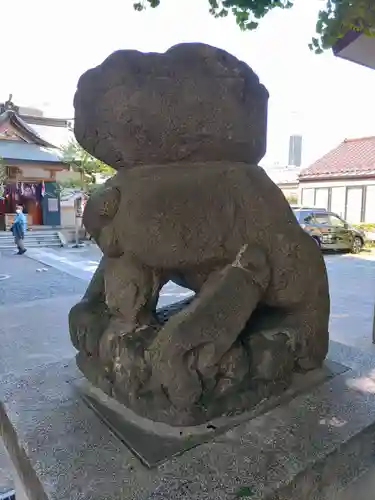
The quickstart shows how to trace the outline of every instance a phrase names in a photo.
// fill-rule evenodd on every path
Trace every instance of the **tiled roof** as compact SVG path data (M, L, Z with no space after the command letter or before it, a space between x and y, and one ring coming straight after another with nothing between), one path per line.
M355 139L345 139L339 146L328 153L307 168L301 171L300 176L301 180L306 179L352 177L363 177L371 175L375 175L375 136Z
M74 140L74 135L72 131L67 128L61 127L54 127L46 125L33 125L32 127L35 132L39 134L39 136L55 146L60 147L66 145L71 141Z
M26 136L33 143L46 147L55 147L45 140L28 124L19 116L12 110L8 110L0 115L0 125L6 123L10 123L16 130L20 131L22 136Z
M86 196L84 192L82 190L73 188L64 188L61 190L60 197L60 201L65 203L71 201L81 198L85 198Z
M6 160L33 161L43 163L43 162L52 163L64 163L57 149L44 147L36 144L32 144L20 141L8 140L0 140L0 158Z

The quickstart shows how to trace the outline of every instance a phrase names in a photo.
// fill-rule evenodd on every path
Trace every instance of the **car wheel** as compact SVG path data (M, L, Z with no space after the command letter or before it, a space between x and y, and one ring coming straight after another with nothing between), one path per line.
M361 252L363 245L362 239L358 237L355 237L353 241L351 251L353 254L357 254Z
M318 246L320 249L321 247L321 242L319 238L315 236L312 237L315 242Z

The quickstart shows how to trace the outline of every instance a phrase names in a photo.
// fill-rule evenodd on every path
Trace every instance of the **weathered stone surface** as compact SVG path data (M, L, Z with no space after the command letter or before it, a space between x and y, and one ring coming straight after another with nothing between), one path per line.
M138 164L162 164L179 161L234 161L258 163L266 151L266 133L268 93L255 74L247 65L225 51L202 44L179 44L163 54L153 53L144 54L133 50L123 50L114 53L99 66L86 72L79 80L75 101L75 135L83 147L108 164L117 169Z
M13 478L11 473L11 469L10 462L3 447L2 440L0 436L0 499L4 495L14 490Z
M230 430L212 440L177 457L150 471L121 443L83 402L73 387L72 382L80 378L73 363L67 366L58 363L22 377L8 376L0 382L0 426L7 446L31 500L147 500L228 500L246 492L248 500L331 500L337 497L337 492L373 462L375 399L373 372L375 364L373 359L366 373L359 375L352 371L336 377L311 391L300 395L293 400ZM364 353L355 353L346 357L349 363L355 358L359 362Z
M139 417L136 413L115 400L109 397L102 391L85 380L79 381L76 386L86 403L128 448L148 467L152 468L199 445L218 438L230 429L250 420L292 400L298 395L311 391L328 380L347 371L348 367L332 362L325 362L323 367L304 374L295 373L289 387L278 396L265 397L262 401L250 410L240 413L214 419L201 425L189 426L170 426Z
M221 399L225 387L231 393L251 389L250 404L254 404L264 396L265 383L253 383L260 378L267 379L270 375L251 373L252 357L262 359L268 356L268 371L286 386L297 362L303 370L319 366L325 357L328 346L329 297L327 279L323 258L311 239L298 225L282 194L259 167L239 164L195 164L181 166L145 167L122 172L110 182L121 195L118 211L111 222L95 233L104 258L92 281L85 299L88 308L92 307L95 334L82 326L84 320L72 310L70 325L73 338L88 335L90 348L83 351L109 382L109 393L149 417L189 425L208 411L204 401L210 401L208 408L214 411L212 400ZM154 315L160 286L177 275L181 283L199 293L185 309L160 327ZM91 233L91 219L97 224L103 207L100 191L88 201L84 218L86 227ZM96 315L104 295L110 319L107 328L98 334ZM262 335L275 344L271 355L263 353L265 343L246 340L248 335ZM234 375L230 381L226 375L229 352L234 356L233 348L237 349ZM279 352L281 338L285 347ZM224 400L221 407L230 409Z
M265 137L265 129L256 104L265 91L249 68L234 58L210 47L192 44L179 46L162 55L127 52L116 53L80 80L75 102L77 138L88 150L118 169L118 173L89 198L83 218L86 229L94 236L104 255L81 304L71 310L70 329L73 343L79 350L79 365L85 375L108 394L146 417L176 425L193 425L228 412L241 411L286 388L295 370L308 370L321 366L328 348L329 293L324 261L315 243L300 227L281 191L255 163L264 152L257 147L259 137ZM220 78L219 91L223 102L218 127L231 122L234 135L223 129L218 136L227 154L213 142L198 141L197 155L173 156L173 145L186 136L180 126L197 131L197 109L191 105L191 99L202 108L203 123L218 108L197 82L194 93L185 92L185 82L195 78L214 90L212 99L216 99L216 80ZM195 298L161 325L155 311L160 289L169 279L196 292ZM244 129L242 108L255 128L246 131L249 156L234 156L222 134L235 138ZM169 122L175 123L173 141L158 146L151 135L146 148L144 135L134 124L142 123L163 140L172 133ZM112 157L104 158L101 152L109 151L116 155L120 146L132 157L118 162ZM159 107L165 100L176 103L175 116L170 105ZM186 76L180 86L181 71Z

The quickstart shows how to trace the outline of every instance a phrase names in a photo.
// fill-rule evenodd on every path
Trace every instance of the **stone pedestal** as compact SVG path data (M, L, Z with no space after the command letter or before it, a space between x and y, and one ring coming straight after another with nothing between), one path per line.
M375 358L332 342L330 358L350 368L344 372L340 368L334 376L304 388L302 392L266 412L223 431L184 453L167 459L160 465L150 468L146 467L83 401L77 386L82 380L74 363L55 363L20 377L7 376L1 383L0 423L4 441L30 500L64 500L68 499L93 500L192 500L226 500L230 498L247 498L253 500L332 500L340 489L361 473L372 463L375 440L375 382L373 378Z
M113 167L118 172L91 195L85 206L82 222L104 254L83 298L70 310L69 327L72 343L79 353L77 359L79 368L91 384L141 417L172 426L199 426L220 417L248 411L281 394L291 385L295 374L321 368L328 350L329 296L327 275L322 254L313 240L301 228L283 194L258 164L266 151L268 91L247 64L221 49L198 43L176 45L162 54L124 50L113 53L98 66L87 71L79 79L74 100L76 139L86 151ZM169 280L195 293L193 300L161 323L156 307L161 289Z
M14 483L14 474L12 474L12 468L10 464L4 448L0 437L0 500L15 500L12 496L14 496L14 492L15 488Z

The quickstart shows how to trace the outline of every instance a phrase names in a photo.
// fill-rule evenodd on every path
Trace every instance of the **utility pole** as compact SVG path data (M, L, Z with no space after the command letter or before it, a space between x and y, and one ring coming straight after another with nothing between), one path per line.
M75 213L75 245L73 245L73 248L78 248L80 247L79 238L79 224L78 226L79 221L82 217L82 209L81 205L82 203L81 199L75 199L74 203Z

